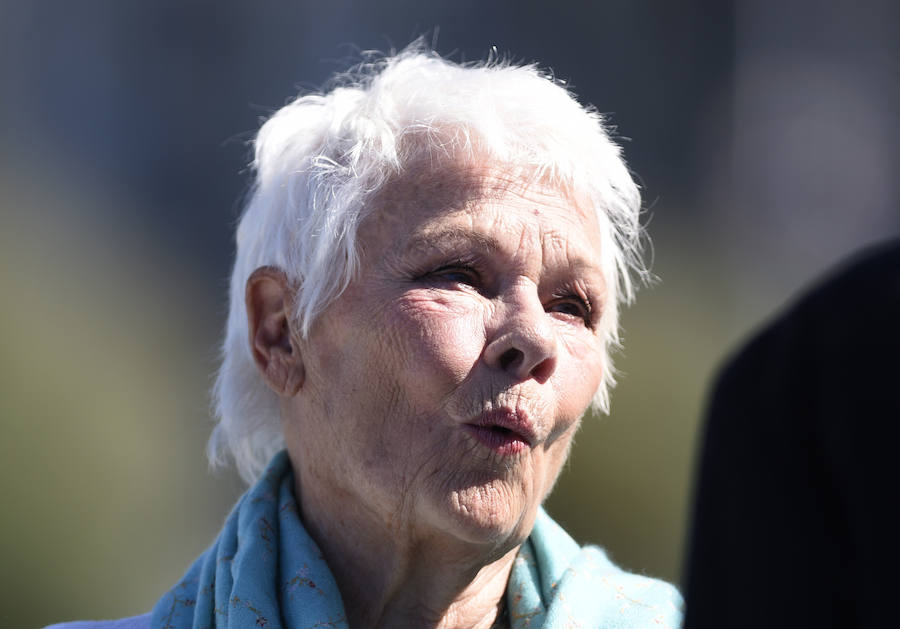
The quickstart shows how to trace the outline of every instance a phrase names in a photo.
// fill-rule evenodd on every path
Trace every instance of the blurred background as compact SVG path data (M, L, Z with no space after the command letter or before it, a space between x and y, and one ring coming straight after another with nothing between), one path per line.
M262 120L300 90L312 89L356 59L356 50L401 48L422 33L455 61L484 58L492 46L515 60L537 61L569 81L581 99L610 114L644 190L657 282L624 314L625 344L611 417L588 418L548 508L580 541L600 543L623 567L679 582L698 429L712 375L731 350L802 287L853 250L900 232L897 198L900 161L900 5L888 0L861 2L798 0L612 0L601 2L347 0L258 3L229 0L0 1L0 522L0 626L33 627L64 619L117 617L145 612L210 542L242 487L232 472L209 474L202 450L211 427L208 398L225 311L225 287L232 257L232 232L247 185L248 142Z

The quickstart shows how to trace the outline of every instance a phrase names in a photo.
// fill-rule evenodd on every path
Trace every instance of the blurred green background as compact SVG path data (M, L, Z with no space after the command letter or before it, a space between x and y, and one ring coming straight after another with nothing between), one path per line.
M0 445L0 626L33 627L67 619L120 617L145 612L210 542L242 487L232 472L209 474L202 450L211 428L208 397L224 315L232 232L246 185L247 146L260 119L303 87L315 86L353 57L351 47L389 49L428 31L442 52L458 59L482 58L493 44L516 59L537 60L571 81L580 97L611 115L644 189L656 282L624 316L625 343L611 417L588 418L548 508L580 541L602 544L623 567L679 582L688 516L693 459L705 397L715 370L743 337L813 277L855 248L900 231L897 203L899 15L891 2L871 2L864 9L837 2L670 2L646 0L581 3L352 1L259 4L235 1L0 2L0 416L4 430Z

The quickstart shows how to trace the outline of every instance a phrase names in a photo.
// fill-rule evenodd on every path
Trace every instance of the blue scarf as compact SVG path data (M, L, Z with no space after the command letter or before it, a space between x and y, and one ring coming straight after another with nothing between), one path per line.
M293 494L291 466L285 451L275 457L262 476L238 502L213 545L197 559L180 582L161 598L150 615L153 629L251 628L262 627L269 629L344 628L348 626L339 589L318 547L302 526ZM531 535L522 546L514 564L506 592L512 628L517 629L657 627L678 628L681 618L681 597L669 584L620 571L598 547L581 548L541 510Z

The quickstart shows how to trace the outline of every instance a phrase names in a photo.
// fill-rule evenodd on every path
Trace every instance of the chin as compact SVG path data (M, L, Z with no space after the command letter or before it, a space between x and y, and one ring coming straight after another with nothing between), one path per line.
M537 509L537 504L531 506L523 496L512 495L509 489L500 480L472 486L454 491L448 501L444 515L451 533L457 538L469 543L487 545L497 548L502 554L522 543L530 533Z

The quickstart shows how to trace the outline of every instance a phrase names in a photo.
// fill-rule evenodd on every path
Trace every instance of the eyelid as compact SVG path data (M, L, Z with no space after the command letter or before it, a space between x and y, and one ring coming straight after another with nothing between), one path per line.
M448 274L451 272L456 272L468 276L471 281L466 283L477 284L481 282L482 275L478 268L477 264L472 260L464 259L458 259L451 262L429 267L423 272L416 274L415 279L419 281L430 278L440 278L442 274Z
M463 265L446 265L431 272L429 275L439 277L452 274L463 275L469 280L478 281L480 277L477 271L471 267Z
M548 308L557 303L573 300L579 304L585 311L582 318L587 328L593 329L596 323L595 310L591 298L583 291L572 285L565 285L555 292L554 292L552 301L548 304Z

